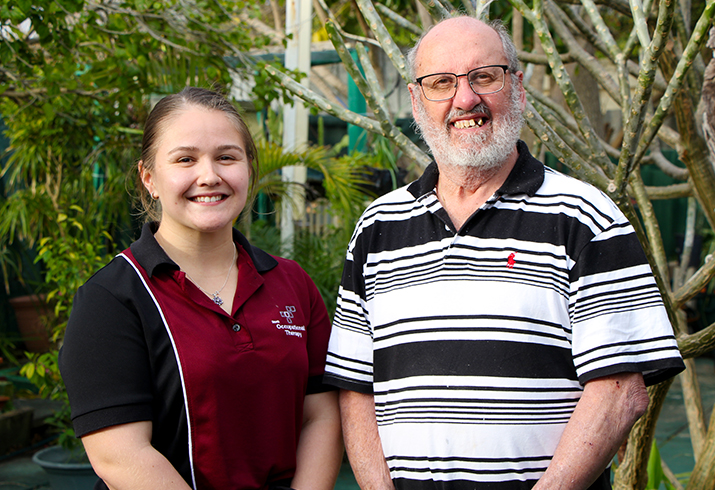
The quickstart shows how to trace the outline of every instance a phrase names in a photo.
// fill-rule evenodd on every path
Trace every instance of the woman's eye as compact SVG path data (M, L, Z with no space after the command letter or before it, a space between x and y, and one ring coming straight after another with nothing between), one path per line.
M226 164L232 164L238 161L240 159L233 155L222 155L217 159L219 163Z
M180 163L189 163L192 161L191 157L187 157L182 157L177 160Z

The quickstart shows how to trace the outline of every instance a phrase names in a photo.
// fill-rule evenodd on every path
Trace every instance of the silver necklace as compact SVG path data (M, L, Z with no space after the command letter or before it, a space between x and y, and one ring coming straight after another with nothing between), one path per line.
M213 293L209 293L202 288L189 274L185 272L185 274L192 282L198 289L208 296L210 296L212 300L216 305L221 306L224 302L220 295L221 291L223 290L227 283L234 265L235 265L237 252L235 245L234 245L232 261L229 267L227 275L223 284L220 289L217 290Z

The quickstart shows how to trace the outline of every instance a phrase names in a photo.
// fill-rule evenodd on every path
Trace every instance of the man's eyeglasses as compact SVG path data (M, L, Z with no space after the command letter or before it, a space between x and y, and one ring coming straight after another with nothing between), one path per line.
M474 69L465 74L458 75L451 73L440 73L423 76L416 79L416 83L421 86L425 98L431 101L443 101L451 99L456 95L459 77L466 77L471 90L478 95L485 95L495 93L501 91L505 84L505 74L508 69L508 65L489 65Z

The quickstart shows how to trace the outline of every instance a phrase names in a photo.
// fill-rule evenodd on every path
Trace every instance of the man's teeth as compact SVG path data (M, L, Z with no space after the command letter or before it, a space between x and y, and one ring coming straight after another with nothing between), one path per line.
M476 126L482 127L485 122L485 118L476 118L478 119L459 120L454 123L454 127L458 129L463 129Z
M220 201L222 198L222 196L214 196L210 197L204 196L199 196L192 199L196 202L200 202L207 203Z

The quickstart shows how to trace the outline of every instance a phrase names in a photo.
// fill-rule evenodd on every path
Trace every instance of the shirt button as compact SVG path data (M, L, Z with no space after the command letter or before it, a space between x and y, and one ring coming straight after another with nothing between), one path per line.
M241 330L241 326L238 324L234 324L232 327L233 331L235 332L239 332Z

